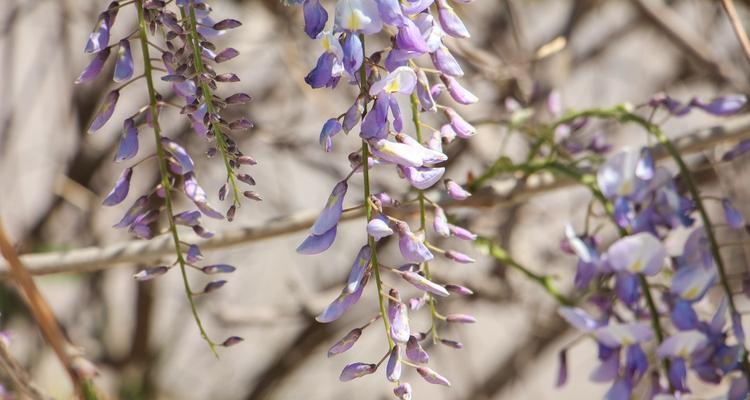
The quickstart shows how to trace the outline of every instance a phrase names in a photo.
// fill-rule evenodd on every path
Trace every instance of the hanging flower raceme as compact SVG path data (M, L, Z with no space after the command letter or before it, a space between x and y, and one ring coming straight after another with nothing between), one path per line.
M451 223L441 206L429 199L424 191L436 188L447 172L441 164L447 160L443 147L457 138L467 139L477 132L453 107L455 103L468 106L479 99L457 80L464 72L444 41L446 35L462 38L469 37L468 31L448 1L336 0L334 10L326 10L318 0L302 0L302 8L306 35L321 43L323 51L304 80L313 88L335 87L342 82L357 86L359 94L342 114L326 120L320 131L319 142L327 153L334 149L334 140L341 131L348 133L360 125L361 150L349 155L352 170L348 177L335 186L322 212L297 250L301 254L318 254L334 245L338 224L345 210L343 203L350 177L361 172L364 178L365 193L361 207L367 210L367 244L356 257L349 281L341 293L317 319L323 323L336 320L359 299L362 289L369 280L375 281L383 311L379 317L387 328L388 348L382 358L387 361L386 376L390 381L399 382L403 360L422 365L429 358L418 342L428 339L457 349L464 346L457 341L439 337L436 327L441 318L452 323L474 322L471 316L443 316L436 310L437 298L451 294L470 295L472 290L459 285L442 285L433 281L428 263L436 258L461 263L474 262L470 256L451 249L440 249L428 241L433 232L440 236L472 241L477 238L471 231ZM372 195L370 175L376 165L380 171L395 170L408 187L416 190L420 213L419 228L395 217L390 210L399 204L385 193ZM405 266L389 267L378 263L376 241L383 243L390 237L396 238ZM392 271L389 275L403 278L408 288L420 290L421 296L402 301L397 288L385 289L381 271ZM418 310L428 303L433 319L429 333L412 331L407 314ZM420 112L436 113L439 109L446 115L444 128L423 136ZM347 366L341 374L342 381L373 373L381 364L355 363ZM350 349L368 323L349 334L331 349L329 356ZM444 185L449 196L459 201L467 198L472 194L448 178ZM430 368L421 366L416 370L427 382L448 385L448 381ZM375 35L388 36L391 46L385 49L367 48L368 38ZM411 398L411 385L401 382L393 391L401 399ZM406 100L411 101L411 118L405 118L401 104ZM435 210L435 224L427 224L427 206ZM431 62L430 68L420 67L422 61ZM404 122L409 119L415 123L413 129ZM441 99L440 95L444 90L449 95ZM412 129L416 135L406 133Z
M114 114L121 94L132 82L145 77L149 97L147 105L124 119L122 136L115 158L116 163L130 160L138 156L140 135L147 126L154 130L156 154L146 156L123 170L114 187L104 200L104 205L113 206L125 201L136 165L142 168L154 157L157 161L161 179L157 185L136 200L115 227L126 228L140 238L149 239L161 234L160 223L165 220L168 225L167 233L173 238L176 261L165 266L149 267L135 274L135 280L144 281L164 274L176 265L185 273L190 268L208 275L233 272L235 267L224 264L200 266L202 255L199 247L180 240L179 224L190 228L203 239L213 236L200 223L201 214L211 218L232 220L243 196L256 200L261 199L255 192L239 190L238 181L252 186L256 183L249 174L238 172L242 166L255 165L255 161L241 152L230 133L250 128L253 124L243 118L229 122L221 115L228 106L249 102L250 96L241 92L222 98L214 94L220 84L240 81L235 73L217 73L214 66L238 56L238 52L232 48L218 50L211 40L242 24L237 20L227 19L216 22L210 16L211 7L202 0L178 0L174 3L135 0L127 2L114 1L100 15L86 45L85 51L93 54L93 59L77 79L76 84L91 81L99 75L111 55L115 54L113 80L118 83L105 97L88 129L92 134L104 127ZM181 114L187 116L196 134L208 143L208 156L219 154L226 169L226 182L218 191L218 198L223 201L229 190L232 201L226 213L222 214L209 204L208 195L199 184L193 160L183 145L165 136L158 118L162 109L176 104L166 100L167 95L157 92L154 83L157 70L165 71L160 80L171 83L170 88L183 105L177 106ZM117 15L132 9L138 18L138 31L118 41L111 40L110 34ZM210 281L201 292L193 291L185 279L185 289L194 309L193 296L217 290L225 284L225 280ZM240 342L242 338L232 337L219 344L209 340L196 313L195 316L201 333L213 350L216 345L230 346ZM175 204L178 192L194 203L197 210L176 211ZM143 72L134 78L137 62L142 63ZM133 46L140 51L140 59L134 57Z

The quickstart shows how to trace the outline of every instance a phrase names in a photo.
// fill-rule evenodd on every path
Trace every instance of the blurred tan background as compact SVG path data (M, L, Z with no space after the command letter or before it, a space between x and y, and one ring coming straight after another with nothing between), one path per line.
M138 284L130 277L140 266L119 264L98 272L49 275L37 279L68 335L101 369L97 384L115 399L389 399L391 388L380 373L347 383L337 382L341 367L352 361L376 361L383 346L382 328L373 324L351 351L331 359L325 357L328 346L377 312L371 289L343 319L326 326L313 319L336 295L365 236L362 219L344 223L332 249L319 256L298 256L293 250L306 234L305 230L216 251L205 251L207 262L225 262L239 267L222 290L201 299L198 306L212 337L243 336L246 341L213 357L197 333L176 271L148 283ZM544 94L558 89L567 109L645 102L659 90L681 99L747 91L749 66L717 1L703 0L479 0L457 7L473 35L470 40L450 43L466 71L465 84L481 98L480 104L460 109L472 121L507 118L503 100L512 96L530 107L544 108ZM128 233L111 229L131 202L157 177L153 164L138 167L127 202L108 209L99 205L123 166L112 163L122 119L147 101L143 83L127 87L110 122L94 136L84 133L93 114L112 83L102 75L93 83L75 87L72 82L90 59L83 51L88 34L106 2L87 0L3 0L0 10L0 216L22 253L51 252L130 241ZM322 50L302 32L301 8L287 8L275 1L215 1L215 19L233 17L245 24L219 40L238 49L241 55L220 67L237 73L255 101L233 112L246 114L257 126L241 139L241 148L259 161L253 172L264 202L244 204L233 223L208 225L218 232L263 224L274 218L320 210L334 183L349 171L346 155L359 146L355 137L337 137L333 154L324 154L317 142L323 121L346 110L354 94L343 84L334 91L309 89L302 81ZM567 385L555 389L557 351L577 337L555 314L555 304L536 286L468 246L458 247L479 260L472 266L439 261L434 268L441 281L461 283L476 289L476 296L442 302L443 310L475 314L478 324L444 328L444 336L464 342L464 350L433 347L431 366L452 381L452 389L429 385L409 368L404 378L414 385L415 399L599 399L608 387L586 382L596 356L593 346L584 340L569 352L571 376ZM494 238L534 271L558 276L562 288L571 286L575 260L557 250L566 222L580 223L589 194L575 188L546 192L516 205L460 210L454 214L474 230ZM7 284L0 288L0 328L10 336L12 353L30 372L35 382L56 399L69 397L71 387L52 353L47 349L14 290ZM462 182L503 154L521 160L528 144L513 137L503 149L504 127L484 123L474 139L448 149L455 159L448 176ZM223 173L218 164L201 156L206 146L174 111L162 116L167 135L187 141L197 163L198 176L214 202ZM668 121L663 128L672 138L714 126L742 127L745 120L719 120L697 115ZM724 188L744 200L741 165L717 177L708 171L705 192L718 193ZM608 140L615 145L647 143L636 128L603 124ZM403 195L405 186L388 173L375 174L376 189ZM120 12L112 38L118 38L134 29L135 13L127 8ZM566 44L547 57L535 61L538 48L563 37ZM355 177L346 204L361 202L362 187ZM715 156L714 149L706 149L695 156L696 164ZM398 260L390 243L384 249L384 260ZM742 248L734 250L735 264L745 264ZM744 21L750 16L744 2L737 2ZM141 155L149 151L149 140L141 140ZM739 202L747 214L750 202ZM413 325L427 326L419 316ZM205 278L194 275L195 287Z

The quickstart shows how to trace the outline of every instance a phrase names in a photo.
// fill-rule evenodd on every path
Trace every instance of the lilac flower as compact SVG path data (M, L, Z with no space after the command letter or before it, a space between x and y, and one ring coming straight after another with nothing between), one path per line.
M471 193L462 188L462 187L450 179L446 179L444 182L446 190L451 198L455 200L464 200L472 195Z
M415 287L423 291L428 292L440 296L447 296L450 294L446 288L431 281L419 274L414 272L402 272L401 274L402 278L411 284Z
M373 155L385 161L400 165L407 167L421 167L423 163L423 154L417 149L411 146L404 144L381 139L376 141L370 141L370 147Z
M473 263L477 261L465 254L454 250L447 250L444 254L446 257L456 262L464 264Z
M168 272L169 268L165 266L160 266L156 267L152 267L144 269L140 271L133 275L133 278L138 281L147 281L164 274Z
M348 186L347 181L341 181L335 185L322 212L311 228L311 233L315 235L322 235L337 225L341 217L343 210L343 202Z
M75 81L76 84L84 83L94 79L98 76L102 69L106 61L110 54L110 48L105 48L97 53L87 67L86 67Z
M115 159L116 162L124 161L132 158L137 154L139 145L138 140L138 131L132 118L129 118L123 121L123 128L124 134L121 139Z
M475 293L470 289L466 287L459 285L452 284L448 284L444 286L447 291L451 293L463 296L471 295Z
M470 34L461 20L450 5L449 6L446 0L436 0L438 11L438 15L442 29L449 35L458 38L469 38Z
M235 271L236 269L235 267L227 264L213 264L215 265L210 265L202 267L201 270L203 273L211 275L221 273L230 273Z
M88 130L89 133L93 133L101 128L109 120L113 113L116 105L119 98L119 90L113 90L107 94L102 104L95 115L93 120Z
M693 354L703 348L708 344L708 340L705 334L696 330L678 332L666 339L657 349L657 355L662 358L673 357L689 358Z
M194 264L201 260L203 256L198 246L193 244L189 246L188 250L186 253L186 261L190 264Z
M456 79L451 76L447 75L441 75L441 79L444 83L451 97L457 102L461 104L467 105L475 103L479 100L477 97L462 86L460 84Z
M398 222L397 227L399 235L399 248L402 255L408 262L420 263L431 260L434 257L422 240L412 233L408 225L404 222Z
M446 316L446 321L450 323L463 323L461 324L470 323L476 323L476 319L472 316L464 314L450 314Z
M192 159L184 148L175 142L168 138L162 136L161 141L162 146L178 163L172 168L172 172L179 175L183 175L192 171L194 164Z
M189 199L191 199L201 212L206 216L217 219L223 219L223 215L212 208L208 203L207 195L199 185L193 173L191 172L184 175L184 192Z
M426 364L429 360L429 356L424 350L419 343L415 335L411 335L408 339L405 352L406 358L410 361L414 363L421 364Z
M346 365L342 371L339 379L343 382L349 381L375 372L377 368L376 364L372 364L357 362Z
M437 384L447 386L451 386L449 381L447 379L428 367L422 366L417 368L417 372L428 382L433 384Z
M406 305L400 302L399 292L395 289L391 289L389 293L388 310L388 317L390 325L390 335L393 340L398 343L405 343L409 340L410 332Z
M742 141L736 145L731 149L722 155L721 161L730 161L735 159L739 157L749 151L750 151L750 138Z
M577 329L585 333L592 332L602 324L598 322L586 312L580 308L566 307L560 307L557 312L569 323Z
M398 67L383 78L374 83L370 88L370 95L375 96L384 93L397 93L410 94L416 85L417 78L415 72L410 68L405 66L403 67Z
M104 50L108 50L107 46L109 46L110 30L118 10L114 9L102 12L99 16L95 27L91 34L90 34L84 51L87 53L96 53Z
M434 210L434 214L433 227L435 232L444 237L450 237L451 231L447 218L443 209L439 206L435 206Z
M650 233L643 232L628 236L620 239L611 245L607 253L609 263L615 271L627 271L633 273L641 273L650 276L657 274L661 269L664 264L667 255L666 251L660 241Z
M371 249L369 245L365 245L359 251L353 263L344 291L350 293L356 292L359 288L359 286L366 283L365 276L369 272L371 257Z
M356 328L350 331L346 336L334 344L328 351L327 356L331 357L335 355L340 354L350 349L356 342L362 334L362 329Z
M361 66L363 62L363 52L362 43L358 35L350 33L346 35L342 46L343 56L342 60L344 68L350 75L354 76Z
M305 0L303 4L303 8L305 23L305 32L310 38L314 39L324 30L328 17L328 13L318 0Z
M383 25L380 16L376 2L373 0L338 0L336 4L334 22L334 27L336 31L360 32L366 35L371 35L380 31Z
M445 171L445 168L413 167L408 167L398 166L405 179L414 187L420 190L425 190L431 187L441 179Z
M636 170L640 157L640 153L632 149L626 149L607 158L606 162L600 167L597 173L597 183L603 194L608 198L613 198L616 196L629 196L636 190L636 186L639 182L636 175Z
M735 114L744 108L747 102L747 97L744 95L726 95L728 96L718 97L707 103L695 98L690 101L690 105L697 107L710 114L717 116L725 116Z
M400 49L420 53L427 53L429 50L428 46L419 28L411 19L403 18L397 34L395 38L395 44Z
M323 146L326 152L330 152L332 150L333 142L332 138L343 129L337 119L331 118L324 124L321 132L319 142L321 146Z
M387 363L386 375L388 380L392 382L397 382L401 378L402 368L400 357L400 347L397 343L391 350Z
M114 71L113 78L114 82L121 82L132 78L134 70L133 61L129 40L123 38L119 43L117 58Z
M353 292L349 292L345 289L321 314L316 317L316 321L323 323L329 323L338 319L353 305L359 300L363 292L368 275L363 276L363 282L358 285L359 286L357 290Z
M371 236L377 241L384 237L392 235L394 232L389 225L387 218L381 215L379 215L368 222L367 227L367 233Z
M615 348L643 342L649 340L653 337L653 332L648 324L637 322L635 323L614 323L595 329L593 333L597 340L604 345L610 348Z
M433 63L438 70L444 74L450 76L463 76L464 72L456 60L450 52L447 47L441 44L436 51L430 54Z
M412 392L411 385L408 383L402 383L396 387L393 391L395 396L400 400L411 400L412 398Z
M455 132L457 136L463 139L467 139L477 133L475 127L470 124L466 121L454 110L452 108L446 107L444 110L445 114L448 116L452 130Z
M132 178L132 168L125 168L120 175L117 180L116 184L104 200L103 204L107 206L111 206L116 205L120 203L126 198L129 191L131 176Z
M311 234L297 247L296 252L309 255L312 254L318 254L323 252L329 248L335 240L337 231L337 225L334 225L332 228L320 235Z
M717 277L716 269L705 269L701 267L693 267L685 266L678 269L672 278L670 291L678 295L683 299L689 301L697 301L702 298L709 288L715 284Z
M556 381L556 387L561 387L567 382L568 372L567 349L562 349L558 354L558 365L559 365L557 378Z
M725 220L732 228L739 229L743 228L745 225L745 221L743 215L734 207L729 199L725 198L726 199L722 199L722 204L724 215Z

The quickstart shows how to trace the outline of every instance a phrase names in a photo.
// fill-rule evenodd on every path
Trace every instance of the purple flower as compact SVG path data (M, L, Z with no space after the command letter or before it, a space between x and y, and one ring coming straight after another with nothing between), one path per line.
M450 323L460 323L464 324L469 323L476 323L476 319L472 316L464 314L450 314L446 316L446 321Z
M129 118L123 121L123 129L124 133L119 144L118 151L115 157L115 161L119 162L130 159L136 155L139 147L138 138L138 131L132 118Z
M190 264L194 264L199 261L203 258L203 256L198 246L193 244L189 246L188 250L186 253L186 261Z
M318 0L305 0L303 4L303 9L305 24L304 29L305 33L311 38L314 39L324 30L328 17L328 13Z
M463 76L464 72L459 64L450 52L447 47L441 44L435 52L431 53L431 58L434 65L439 71L448 76Z
M387 218L381 215L379 215L368 222L367 227L367 233L371 236L377 241L384 237L389 236L394 232L390 227Z
M165 151L167 151L177 162L177 164L173 164L171 169L174 174L183 175L192 171L194 165L193 161L185 149L177 143L166 137L162 137L160 141Z
M442 28L448 35L458 38L469 38L470 35L464 24L446 0L436 0L439 20Z
M603 398L606 400L628 400L631 398L632 388L630 384L627 380L621 379L617 379L613 384Z
M434 214L433 227L436 233L444 237L449 237L451 233L450 227L447 218L443 209L439 206L435 206L434 210Z
M687 359L696 352L704 348L709 342L705 334L697 330L690 330L678 332L664 340L657 349L656 353L661 358L667 358L667 357Z
M360 136L365 139L378 140L383 140L387 138L387 121L388 111L390 107L389 94L385 93L381 93L376 99L373 107L365 116L362 122Z
M450 124L453 130L457 136L463 139L467 139L475 134L476 134L476 129L470 124L461 117L456 111L451 108L445 108L444 111L450 120Z
M419 343L417 339L414 335L411 335L407 342L405 354L407 359L413 363L422 364L426 364L429 360L429 355L424 350Z
M343 201L348 188L348 185L346 181L339 181L334 187L323 210L311 228L311 233L315 235L321 235L337 225L341 217L343 210Z
M637 322L632 323L614 323L595 329L593 333L597 340L604 345L610 348L615 348L643 342L649 340L653 337L653 332L648 324Z
M400 302L399 292L395 289L391 289L388 304L388 317L390 325L390 337L396 342L401 343L405 343L408 341L410 334L410 330L406 305Z
M332 119L327 120L322 129L319 140L320 145L323 146L326 152L330 152L332 150L333 142L332 138L343 129L338 120L334 118L330 118Z
M342 62L345 70L352 76L356 75L363 62L363 48L359 36L355 34L348 33L345 38L342 46L343 56Z
M361 32L366 35L371 35L378 32L382 29L382 21L375 0L338 0L335 8L334 27L335 31Z
M350 331L347 335L333 345L328 351L327 356L330 357L344 352L351 348L356 342L362 334L362 330L359 328L355 328Z
M101 128L109 120L113 113L117 102L119 98L119 90L113 90L107 94L102 104L95 115L93 120L88 130L89 133L93 133Z
M678 269L672 278L670 290L673 293L678 295L683 299L689 301L697 301L701 299L709 288L713 286L717 279L717 274L715 269L705 269L701 267L695 267L685 266Z
M329 248L335 240L337 231L337 225L334 225L332 228L320 235L311 234L297 247L296 252L309 255L321 253Z
M344 117L342 125L343 130L347 133L350 132L359 121L363 110L363 102L361 97L358 97L352 105L347 111Z
M364 275L363 281L355 292L349 292L345 289L322 313L315 318L319 323L329 323L338 319L353 305L358 301L362 294L368 275Z
M423 154L412 146L405 144L382 139L376 141L372 140L369 142L371 151L373 155L385 161L408 167L421 167L423 163Z
M628 236L620 239L611 245L607 253L609 265L616 271L627 271L633 273L641 273L650 276L657 274L661 269L665 262L667 255L666 251L660 241L650 233L643 232Z
M569 323L577 329L585 333L591 332L600 326L600 323L598 322L585 311L579 308L567 307L560 307L558 313Z
M462 86L456 79L451 76L445 75L441 75L441 79L445 84L449 94L454 100L460 104L469 105L477 102L478 98L473 94Z
M721 161L730 161L735 159L739 157L749 151L750 151L750 138L742 141L736 145L730 150L723 154Z
M403 18L397 34L395 38L395 43L398 49L420 53L427 53L429 50L428 46L424 39L420 30L416 24L410 18Z
M462 187L450 179L446 179L444 182L446 190L451 198L459 201L464 200L471 196L471 193L462 188Z
M393 391L395 396L400 400L412 400L412 392L411 385L408 383L402 383L396 387Z
M446 257L456 262L464 264L473 263L477 261L465 254L454 250L447 250L444 254Z
M378 367L374 364L363 363L359 362L355 362L345 366L340 375L339 379L343 382L349 381L375 372Z
M725 198L726 199L722 199L722 204L724 215L725 221L733 228L738 229L742 229L745 225L745 221L743 215L734 207L729 199Z
M671 386L676 390L682 392L689 392L689 389L687 387L687 368L685 360L682 358L676 358L671 361L669 369L667 375L668 380Z
M103 205L110 206L116 205L122 202L126 198L129 191L130 182L132 175L132 168L125 168L120 175L117 180L115 185L103 201Z
M406 180L414 187L420 190L425 190L431 187L441 179L445 171L445 168L416 167L407 167L399 166L399 168Z
M211 275L221 273L230 273L235 271L236 269L235 267L227 264L216 264L212 265L209 265L201 268L201 271L207 274Z
M113 78L114 82L121 82L132 78L134 70L132 54L131 53L130 44L128 39L124 39L119 42L117 58L114 71Z
M358 290L360 285L366 283L365 276L369 271L371 256L371 249L369 245L364 245L359 251L353 263L344 291L348 293L352 293Z
M397 227L399 234L399 248L401 253L405 260L409 262L420 263L433 259L434 257L422 240L412 233L407 223L403 222L398 222Z
M169 268L165 266L154 267L146 268L140 271L133 275L133 279L140 281L147 281L164 274L168 272Z
M556 387L562 387L566 383L568 376L567 349L562 349L558 354L558 373L556 381Z
M215 210L209 205L206 193L199 185L194 174L191 172L184 175L184 192L188 198L194 202L194 203L203 214L209 217L217 219L224 219L223 214L222 214Z
M473 295L474 293L472 290L466 287L460 285L450 284L446 284L444 287L448 292L462 296Z
M221 345L224 347L230 347L240 343L244 341L244 339L238 336L231 336L223 341Z
M380 17L384 23L395 26L401 26L405 18L398 0L376 0L377 5Z
M695 97L691 100L690 105L697 107L710 114L717 116L726 116L735 114L744 108L747 102L747 97L744 95L728 95L726 96L714 98L710 103L705 103Z
M75 81L76 84L79 84L87 82L96 78L102 70L103 66L110 54L110 48L106 48L98 52L86 68L82 72L79 76Z
M633 149L625 149L607 158L606 162L600 167L597 173L597 183L603 194L608 198L613 198L617 196L628 196L635 192L637 188L638 182L636 174L636 169L640 159L640 152Z
M411 272L407 271L401 273L402 278L411 284L415 287L423 291L428 292L440 296L447 296L450 294L446 288L431 281L419 274L415 272Z
M449 381L447 379L428 367L422 366L417 368L417 372L428 382L433 384L437 384L447 386L451 386Z
M387 379L392 382L397 382L401 378L402 368L400 357L400 346L397 344L392 347L387 363L386 374Z

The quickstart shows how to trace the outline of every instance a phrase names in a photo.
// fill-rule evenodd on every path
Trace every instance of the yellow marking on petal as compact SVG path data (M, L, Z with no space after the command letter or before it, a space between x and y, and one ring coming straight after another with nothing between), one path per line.
M326 205L326 208L332 207L338 200L339 195L330 195L328 201Z
M642 271L643 267L641 260L637 260L630 266L629 270L633 272L638 273Z
M687 300L692 300L694 299L698 296L699 292L699 288L694 286L685 292L683 294L683 298Z
M399 79L393 79L386 85L385 90L386 91L390 93L396 92L400 89L400 84Z

